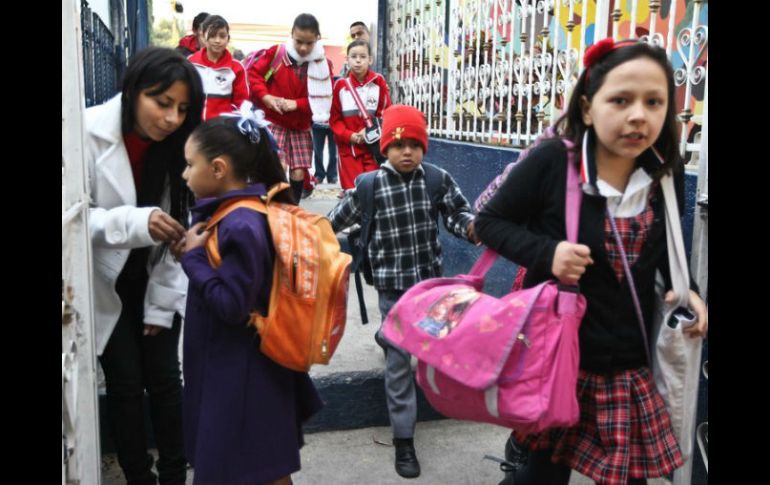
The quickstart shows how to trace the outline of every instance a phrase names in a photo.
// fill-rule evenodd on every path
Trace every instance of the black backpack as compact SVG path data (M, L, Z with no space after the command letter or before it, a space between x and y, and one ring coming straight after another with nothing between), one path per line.
M373 224L376 208L374 194L374 183L378 171L376 170L359 175L355 180L356 190L361 206L362 215L360 227L353 230L348 234L347 241L353 260L351 268L354 273L356 290L363 324L368 323L368 317L365 306L361 277L362 273L367 284L373 285L373 274L367 250L373 230ZM441 170L433 164L423 162L422 165L425 171L425 177L427 189L431 203L431 218L437 222L438 214L438 203L444 195L441 191L443 175Z

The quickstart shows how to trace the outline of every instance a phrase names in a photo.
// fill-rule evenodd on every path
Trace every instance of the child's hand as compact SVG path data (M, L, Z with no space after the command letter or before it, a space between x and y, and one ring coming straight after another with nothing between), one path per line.
M694 312L697 317L696 323L683 330L683 333L687 334L692 337L706 337L708 329L708 317L707 308L705 304L698 294L692 290L689 290L689 298L688 307ZM673 304L675 300L675 293L671 290L666 293L664 300L667 304Z
M189 251L195 248L203 246L212 232L205 230L207 222L199 222L189 229L185 237L186 241L185 246L185 252Z
M554 254L552 266L552 273L557 279L563 283L572 285L576 284L586 269L586 265L593 264L593 260L590 256L590 248L582 244L574 244L567 241L561 241L557 246Z
M170 244L169 249L174 258L175 261L180 261L186 251L186 238L182 238L177 241Z
M143 336L155 336L159 334L161 330L163 330L164 327L159 326L150 324L144 324Z
M282 99L282 107L284 112L287 112L296 111L297 107L297 103L296 100L286 99Z
M267 95L262 98L262 102L270 109L280 114L283 114L282 102L282 98L279 98L271 95Z
M467 234L469 241L473 242L476 246L481 245L481 241L476 237L475 232L475 227L473 221L468 225L467 230Z
M362 130L351 135L351 143L356 144L360 144L364 143L364 137L365 129L362 129Z

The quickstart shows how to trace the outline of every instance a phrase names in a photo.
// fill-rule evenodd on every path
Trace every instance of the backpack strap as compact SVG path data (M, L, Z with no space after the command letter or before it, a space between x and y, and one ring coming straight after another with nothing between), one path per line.
M278 71L283 61L286 54L286 49L284 44L281 44L276 50L275 54L271 62L268 70L265 75L265 82L267 83L272 76Z
M267 214L267 209L265 204L259 197L241 197L230 199L222 203L217 209L210 219L207 221L206 230L211 231L211 235L206 242L205 248L207 253L208 260L212 267L217 268L221 265L221 256L218 250L218 236L217 225L222 219L238 208L247 208L259 212L263 214Z
M348 236L348 241L353 257L351 269L354 273L354 278L359 305L360 314L362 319L362 324L366 324L369 322L363 292L363 284L361 280L362 264L364 260L373 228L372 224L376 208L374 198L374 183L377 171L372 171L361 174L357 177L355 183L356 191L361 207L361 227L359 231L351 232Z
M425 172L425 178L427 191L431 202L431 217L435 220L437 220L438 214L438 205L445 194L441 193L443 178L443 171L434 165L429 163L423 162L422 165Z
M284 44L280 44L277 48L268 70L264 76L265 82L266 84L269 80L278 70L283 61L286 54L286 49ZM261 55L263 55L266 49L261 49L251 53L246 59L244 63L245 70L248 71Z
M360 237L357 242L357 251L354 258L352 269L358 271L363 258L363 251L366 251L371 235L374 217L376 210L374 195L374 182L378 171L367 172L358 176L355 183L356 191L361 207L361 230Z

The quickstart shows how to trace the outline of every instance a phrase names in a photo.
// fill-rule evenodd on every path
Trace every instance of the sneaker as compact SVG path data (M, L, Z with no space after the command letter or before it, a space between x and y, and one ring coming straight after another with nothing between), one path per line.
M399 476L406 478L417 478L420 474L420 466L416 456L416 454L413 442L413 438L404 439L394 438L393 443L395 447L395 469Z

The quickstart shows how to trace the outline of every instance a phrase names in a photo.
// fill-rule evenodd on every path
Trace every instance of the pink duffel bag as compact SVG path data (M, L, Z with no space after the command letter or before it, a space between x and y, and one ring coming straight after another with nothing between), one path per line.
M484 277L498 255L488 248L467 275L426 280L409 289L391 309L384 324L383 334L388 341L418 358L417 382L434 408L448 417L496 424L529 433L555 427L568 427L577 423L579 415L576 387L579 363L578 329L586 308L585 300L576 287L564 286L553 279L528 289L514 291L500 298L482 293ZM581 194L572 154L569 150L569 165L567 181L566 217L568 241L576 243Z

